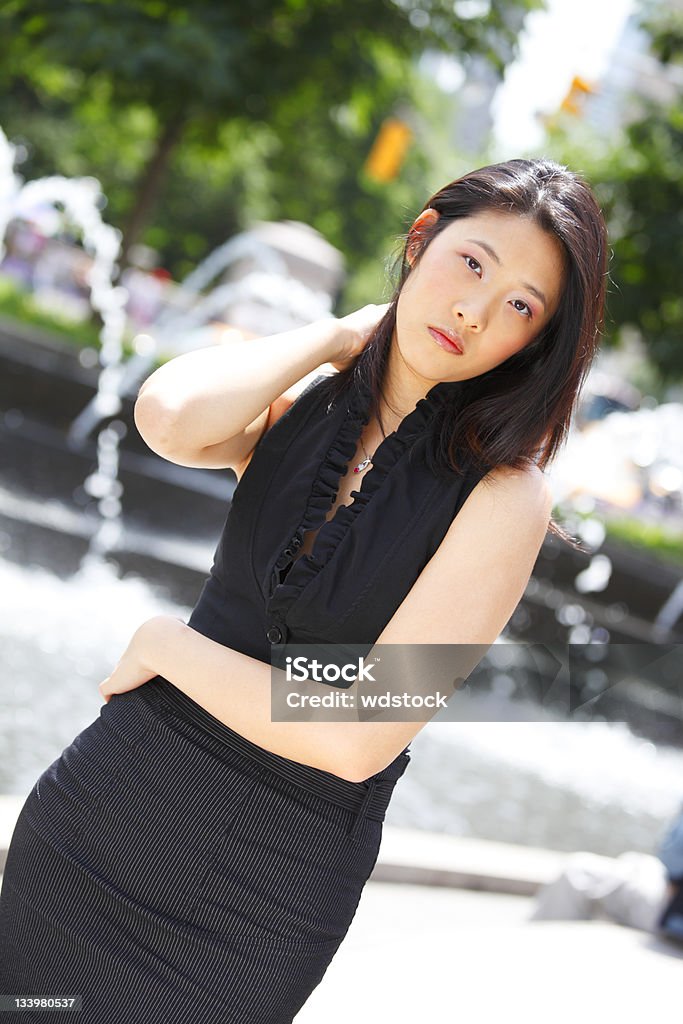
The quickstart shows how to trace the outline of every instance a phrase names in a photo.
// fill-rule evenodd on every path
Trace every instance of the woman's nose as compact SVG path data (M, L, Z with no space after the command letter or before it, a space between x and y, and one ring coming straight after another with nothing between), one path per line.
M453 309L459 326L464 327L472 331L481 331L485 325L486 316L483 307L479 306L475 307L469 304L459 302L453 304Z

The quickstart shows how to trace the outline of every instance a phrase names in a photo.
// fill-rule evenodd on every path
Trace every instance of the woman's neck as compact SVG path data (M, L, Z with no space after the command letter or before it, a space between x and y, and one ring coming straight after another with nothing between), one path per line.
M413 411L419 400L424 397L437 381L428 381L415 374L407 365L400 354L394 332L382 386L383 395L380 404L381 415L387 433L397 428L403 418Z

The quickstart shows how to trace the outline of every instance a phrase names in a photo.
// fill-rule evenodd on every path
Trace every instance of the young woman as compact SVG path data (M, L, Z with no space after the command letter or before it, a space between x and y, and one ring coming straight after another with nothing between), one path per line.
M394 786L409 762L408 745L425 721L272 721L271 652L289 643L491 645L522 597L550 521L551 496L542 471L559 447L599 340L607 269L607 237L601 213L586 182L554 161L510 160L469 173L434 194L411 226L401 257L400 277L391 303L276 336L182 355L157 370L141 388L135 422L150 448L179 465L233 468L240 478L209 577L188 623L160 615L141 625L101 690L105 703L100 714L41 776L22 809L9 850L0 904L0 987L3 992L81 995L84 1024L187 1021L275 1024L290 1022L320 980L344 937L378 853L383 820Z

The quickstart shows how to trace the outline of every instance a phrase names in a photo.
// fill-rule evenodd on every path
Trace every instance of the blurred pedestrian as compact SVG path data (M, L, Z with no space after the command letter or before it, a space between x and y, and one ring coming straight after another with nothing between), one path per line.
M623 925L664 935L683 943L683 807L670 825L655 854L627 851L614 858L581 851L569 855L562 871L558 877L540 889L530 919L535 921L555 919L573 920L596 918L610 920Z

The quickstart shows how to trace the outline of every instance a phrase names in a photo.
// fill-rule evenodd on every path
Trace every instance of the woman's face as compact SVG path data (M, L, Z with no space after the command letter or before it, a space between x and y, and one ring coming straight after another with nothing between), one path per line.
M400 359L429 386L433 382L471 379L494 368L530 343L555 313L562 293L564 269L563 249L559 241L530 220L515 214L486 212L451 222L429 243L404 284L397 303L397 318L393 341L400 351ZM416 220L418 242L419 230L439 218L435 210L427 210ZM438 331L449 332L462 351L444 341Z

